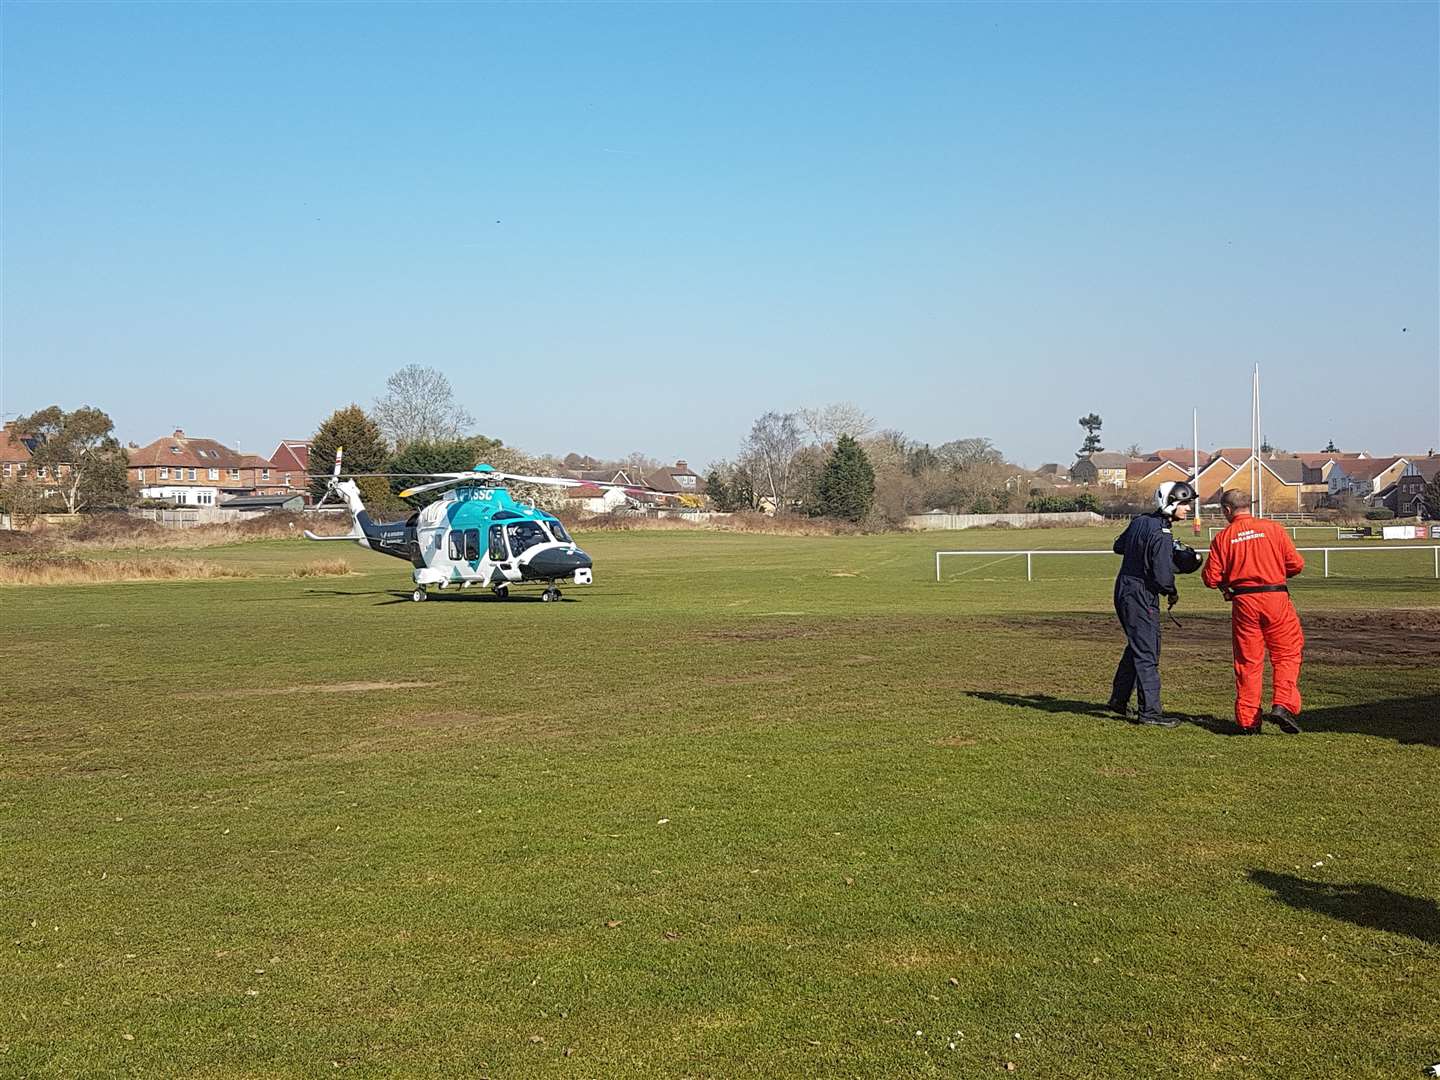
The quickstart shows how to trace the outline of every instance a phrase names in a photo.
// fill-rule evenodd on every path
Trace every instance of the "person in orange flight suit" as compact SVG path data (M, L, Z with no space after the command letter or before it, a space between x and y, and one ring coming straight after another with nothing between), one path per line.
M1286 530L1276 522L1250 515L1250 496L1236 489L1223 492L1220 504L1228 525L1213 539L1201 574L1205 585L1219 590L1232 605L1232 636L1236 690L1235 718L1242 734L1260 734L1265 655L1268 649L1273 669L1273 706L1267 718L1288 734L1300 734L1301 698L1298 687L1304 641L1302 628L1288 593L1287 580L1303 571L1304 562Z

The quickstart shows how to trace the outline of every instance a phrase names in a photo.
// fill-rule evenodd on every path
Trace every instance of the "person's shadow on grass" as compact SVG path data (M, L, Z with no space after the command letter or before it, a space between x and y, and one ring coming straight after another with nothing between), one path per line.
M1015 694L981 691L968 691L967 696L990 702L1016 707L1037 709L1048 712L1087 716L1121 723L1131 723L1102 704L1079 700L1059 698L1046 694ZM1215 734L1226 735L1233 733L1235 725L1208 715L1186 714L1167 709L1166 715Z
M1407 895L1372 883L1343 884L1311 881L1287 874L1252 868L1248 873L1251 880L1272 892L1275 899L1293 908L1312 911L1361 926L1409 936L1430 944L1440 944L1440 907L1435 900Z
M1401 744L1440 747L1440 693L1430 693L1407 698L1395 698L1305 710L1299 718L1301 726L1308 732L1360 734L1392 739Z

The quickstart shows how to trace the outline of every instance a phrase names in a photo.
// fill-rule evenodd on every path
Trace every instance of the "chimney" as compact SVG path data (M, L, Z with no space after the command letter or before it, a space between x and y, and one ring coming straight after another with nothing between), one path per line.
M683 458L676 461L676 467L678 471L689 471L687 463Z
M172 437L178 440L181 440L185 439L185 434L183 430L177 427L174 432Z

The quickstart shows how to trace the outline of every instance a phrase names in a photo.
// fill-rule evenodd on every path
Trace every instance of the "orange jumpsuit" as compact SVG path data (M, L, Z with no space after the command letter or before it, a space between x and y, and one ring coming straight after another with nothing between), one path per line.
M1269 650L1273 671L1273 703L1298 716L1302 708L1298 685L1304 641L1302 629L1284 582L1303 571L1304 561L1284 528L1277 523L1242 512L1212 540L1202 574L1205 586L1221 589L1232 602L1232 636L1236 690L1235 718L1240 727L1251 728L1260 723L1265 655Z

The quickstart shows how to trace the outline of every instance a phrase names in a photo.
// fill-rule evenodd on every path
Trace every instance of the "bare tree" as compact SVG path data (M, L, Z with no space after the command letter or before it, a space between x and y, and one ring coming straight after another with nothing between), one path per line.
M774 501L776 514L790 510L794 495L794 467L796 457L804 443L799 422L793 413L778 413L771 411L755 420L744 448L746 456L753 459L752 468L755 474L757 494L766 494Z
M372 415L397 451L416 441L443 441L462 438L475 419L456 402L449 380L440 372L432 368L410 364L391 375L387 381L385 394L376 399Z
M835 403L819 408L806 408L799 411L798 418L815 441L823 446L832 446L843 434L859 441L875 429L875 420L858 407L850 403Z
M965 470L983 466L1003 464L1004 459L1003 454L994 445L990 439L981 437L973 437L949 441L936 448L935 455L945 467L956 470Z

